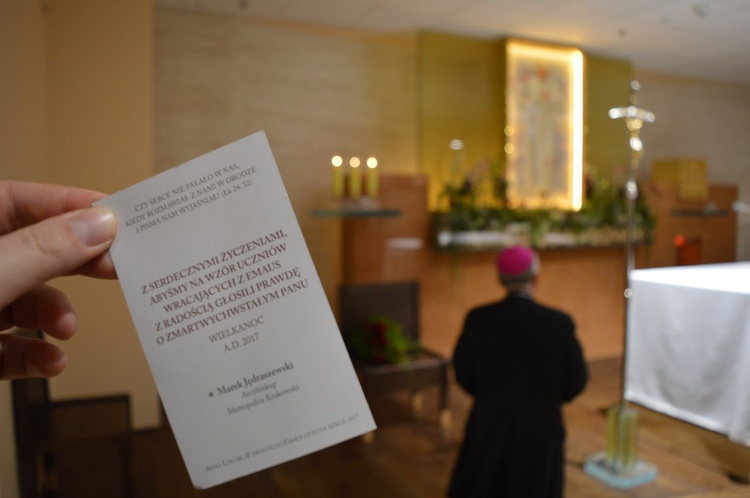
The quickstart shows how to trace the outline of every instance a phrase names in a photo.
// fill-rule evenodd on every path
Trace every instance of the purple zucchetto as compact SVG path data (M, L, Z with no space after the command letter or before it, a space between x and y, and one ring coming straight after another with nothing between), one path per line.
M525 246L517 245L505 249L501 251L496 261L496 268L500 274L511 277L521 275L533 270L536 256L533 250Z

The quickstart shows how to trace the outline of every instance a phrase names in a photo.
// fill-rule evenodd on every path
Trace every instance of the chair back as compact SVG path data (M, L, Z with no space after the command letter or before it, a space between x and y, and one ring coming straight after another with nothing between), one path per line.
M67 496L82 483L90 483L88 459L103 458L102 475L119 475L119 480L104 478L105 489L101 490L101 496L133 496L133 474L130 417L130 403L128 394L57 400L49 400L47 379L38 378L12 379L12 390L20 496L24 498L31 498L48 495L47 485L55 485L54 496ZM43 337L40 331L16 329L16 335L38 339ZM115 464L111 459L113 448L117 449L117 473L110 473ZM112 485L112 491L105 490L108 484ZM70 472L78 467L79 472Z
M44 426L44 418L49 400L48 380L43 378L25 378L11 380L15 424L17 432L23 434L30 434ZM20 336L37 339L43 339L42 331L27 329L16 329L13 334Z
M364 325L369 318L376 316L383 316L402 325L404 334L414 341L419 341L419 283L415 281L404 282L342 285L339 290L339 325L344 338Z
M48 431L47 419L47 407L49 403L47 380L42 378L21 378L11 380L11 385L13 409L13 420L16 443L16 451L19 491L22 498L38 496L37 482L38 468L39 463L36 457L36 446L37 442L45 439ZM43 337L41 331L28 329L15 329L13 333L20 336L37 339Z

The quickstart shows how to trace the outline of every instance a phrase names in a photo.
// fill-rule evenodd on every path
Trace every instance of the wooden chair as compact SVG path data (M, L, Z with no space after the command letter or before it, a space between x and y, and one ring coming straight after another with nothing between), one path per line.
M46 379L12 379L12 391L20 497L25 498L79 496L88 496L84 489L97 493L92 496L132 497L134 489L129 395L119 395L59 401L50 401ZM27 337L42 338L41 332L17 329L16 333ZM110 460L118 461L115 469L111 468Z
M340 286L339 305L339 325L344 338L364 325L368 319L374 316L384 316L402 325L405 335L415 341L419 341L419 283L414 281L406 282L346 285ZM411 390L411 403L413 411L421 410L422 398L419 390L429 386L437 386L439 390L438 404L440 425L444 428L450 426L451 420L448 404L448 360L440 355L421 347L409 353L409 361L401 364L369 365L353 359L354 365L367 398L384 392L401 389Z

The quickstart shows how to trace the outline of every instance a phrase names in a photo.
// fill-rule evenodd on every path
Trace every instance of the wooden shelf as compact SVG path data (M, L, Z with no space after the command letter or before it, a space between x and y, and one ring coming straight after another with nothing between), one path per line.
M672 209L671 214L674 217L724 217L729 215L732 212L726 209L711 208L707 207L708 208L678 208Z
M361 218L384 217L396 217L401 215L401 211L396 209L384 209L380 208L376 209L347 209L318 209L313 211L313 215L316 217L325 218Z
M558 232L550 232L542 235L535 241L529 233L494 231L440 231L433 237L433 250L437 252L496 252L510 246L519 244L528 245L538 249L575 249L624 247L627 242L627 228L604 227L597 229L591 229L582 233ZM643 245L649 242L641 227L636 228L635 245Z
M378 199L374 199L363 197L357 200L345 199L338 201L333 201L327 206L314 210L313 215L320 218L373 218L396 217L402 214L400 209L388 208L384 207Z

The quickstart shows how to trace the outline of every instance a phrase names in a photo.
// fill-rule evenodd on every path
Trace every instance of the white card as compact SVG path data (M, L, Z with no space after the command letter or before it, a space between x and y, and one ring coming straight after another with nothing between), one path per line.
M113 208L118 220L118 234L110 250L125 296L167 414L195 488L204 489L327 447L376 428L307 248L264 132L259 132L158 175L95 203Z

